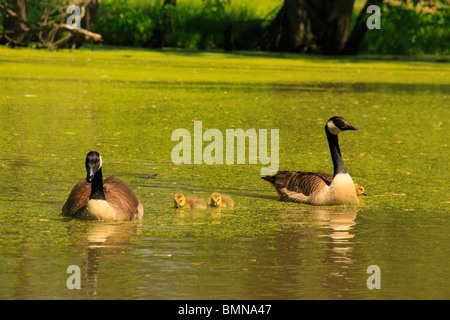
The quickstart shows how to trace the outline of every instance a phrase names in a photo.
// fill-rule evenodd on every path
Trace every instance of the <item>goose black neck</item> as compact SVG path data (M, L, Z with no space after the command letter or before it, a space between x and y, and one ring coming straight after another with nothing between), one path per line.
M106 200L104 193L103 186L102 169L100 168L95 174L92 182L90 199L101 200Z
M335 176L340 173L347 173L347 172L344 166L343 160L341 154L337 135L334 135L329 132L327 127L325 127L325 129L332 159L334 169L334 173L333 176Z

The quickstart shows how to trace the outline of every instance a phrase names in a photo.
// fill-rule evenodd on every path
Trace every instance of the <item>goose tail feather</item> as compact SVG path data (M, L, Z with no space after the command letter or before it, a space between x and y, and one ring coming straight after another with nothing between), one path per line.
M273 184L275 180L275 177L273 176L265 176L260 178L262 178L262 179L269 182Z

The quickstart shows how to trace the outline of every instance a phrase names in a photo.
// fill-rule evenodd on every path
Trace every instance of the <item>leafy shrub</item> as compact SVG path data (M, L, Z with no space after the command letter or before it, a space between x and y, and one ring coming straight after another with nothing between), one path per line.
M227 29L231 32L235 50L251 50L253 44L270 20L274 18L284 0L257 1L245 0L193 0L177 1L176 8L163 8L163 0L103 0L99 8L91 30L101 34L105 44L132 46L147 46L156 25L161 23L165 14L169 13L172 19L172 25L166 36L165 46L173 47L207 49L224 47L224 35ZM391 1L384 3L381 19L381 30L368 30L359 53L380 54L450 54L450 5L438 0L441 5L429 12L417 10L418 0L413 0L412 5L403 4L393 5ZM36 0L28 0L28 20L32 23L37 22L45 8L64 3L69 3L69 0L48 0L44 2ZM362 7L366 0L357 0L357 4ZM354 21L358 14L354 13ZM29 39L34 42L39 39ZM0 25L2 20L0 14Z
M146 6L140 6L130 3L125 0L104 0L100 6L95 19L94 26L95 32L102 34L103 39L106 44L133 46L142 46L147 43L152 34L151 31L154 27L155 23L158 19L160 7Z
M172 25L166 37L166 46L173 47L206 49L213 48L223 48L225 30L231 26L233 33L233 38L237 49L250 49L249 45L254 36L261 33L263 19L259 18L252 9L244 6L231 6L231 0L205 0L201 1L178 2L176 7L170 9L170 15L172 19ZM167 11L163 6L161 1L148 1L104 0L99 8L94 25L94 31L101 34L106 44L133 46L146 46L152 34L153 29Z
M361 49L360 53L393 54L450 54L450 14L448 6L436 9L434 12L421 12L412 7L405 5L395 5L386 4L381 15L381 29L368 30Z

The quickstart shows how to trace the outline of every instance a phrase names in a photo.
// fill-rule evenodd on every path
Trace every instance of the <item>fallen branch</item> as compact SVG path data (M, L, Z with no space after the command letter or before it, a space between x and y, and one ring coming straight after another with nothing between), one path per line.
M66 24L55 24L49 27L55 28L59 30L69 31L72 35L80 36L84 36L85 41L86 40L92 40L97 42L102 41L102 36L99 34L91 32L85 29L80 28L80 29L73 28Z
M4 12L4 14L20 23L18 29L7 30L7 29L0 31L0 38L4 37L7 41L7 44L18 45L26 45L26 42L20 43L13 38L18 34L26 34L28 39L32 39L32 35L36 35L40 42L36 47L46 47L50 50L60 46L80 46L83 42L88 41L99 42L103 40L101 35L90 31L84 28L75 28L59 21L67 21L66 6L57 5L53 10L49 10L49 7L45 7L43 14L39 22L32 24L25 20L10 8L0 3L0 12ZM81 18L85 17L86 11L86 6L93 5L99 6L100 0L95 1L80 1L79 4L81 8ZM89 21L87 21L85 26L89 28ZM67 34L62 34L62 32L70 32ZM69 43L67 41L71 39Z

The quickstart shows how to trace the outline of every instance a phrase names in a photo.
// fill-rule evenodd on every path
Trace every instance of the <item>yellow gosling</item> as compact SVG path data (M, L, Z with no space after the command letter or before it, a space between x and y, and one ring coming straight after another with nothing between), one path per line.
M355 189L358 196L364 195L362 196L367 196L367 193L366 195L365 190L363 186L357 183L355 183Z
M212 193L208 203L209 203L210 206L215 207L232 207L234 206L234 202L232 198L230 196L223 194L215 192L213 193Z
M177 208L207 208L207 206L206 202L202 199L195 197L185 197L183 193L179 192L181 193L176 193L174 196L174 207Z

